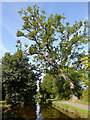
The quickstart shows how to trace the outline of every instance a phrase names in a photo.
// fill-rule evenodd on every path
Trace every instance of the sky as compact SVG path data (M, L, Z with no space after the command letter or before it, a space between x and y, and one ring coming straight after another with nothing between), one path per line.
M30 46L31 42L27 39L18 37L16 37L16 32L21 29L21 25L23 25L23 22L19 14L18 15L19 8L27 9L28 6L32 6L36 4L37 5L39 6L42 11L42 9L45 10L47 13L47 18L51 13L55 15L56 13L60 14L64 13L66 18L67 17L68 17L67 20L71 25L75 22L73 21L78 21L80 20L85 21L83 20L88 19L88 2L2 2L2 13L0 13L2 17L2 22L0 22L0 26L2 26L2 30L1 29L0 33L2 32L2 42L0 39L0 59L4 54L6 52L11 52L9 53L14 54L17 49L15 46L16 46L16 43L17 39L21 39L22 43L28 43ZM87 45L86 48L87 50Z

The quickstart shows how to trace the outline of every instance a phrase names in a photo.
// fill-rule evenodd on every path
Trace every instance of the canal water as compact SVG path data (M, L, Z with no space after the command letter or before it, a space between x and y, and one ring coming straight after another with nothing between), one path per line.
M7 111L7 112L3 114L3 116L2 120L46 120L54 118L57 119L61 120L68 119L70 120L70 117L67 116L61 112L54 108L50 105L39 105L38 103L34 106L26 106L22 108L16 108L11 111Z

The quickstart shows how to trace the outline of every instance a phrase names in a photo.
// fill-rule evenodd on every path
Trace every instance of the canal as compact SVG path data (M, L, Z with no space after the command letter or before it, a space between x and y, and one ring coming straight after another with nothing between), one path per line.
M70 117L67 116L61 112L54 108L50 105L39 105L38 103L34 106L26 106L22 108L16 108L11 110L4 113L3 116L2 120L47 120L53 118L61 120L60 119L62 120L63 119L69 119L70 120Z

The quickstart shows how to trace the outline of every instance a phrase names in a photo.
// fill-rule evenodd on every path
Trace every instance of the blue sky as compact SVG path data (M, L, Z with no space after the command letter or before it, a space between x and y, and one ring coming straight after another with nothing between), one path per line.
M71 26L75 21L83 20L82 21L88 18L88 2L58 2L54 3L56 2L36 2L38 3L32 2L3 2L2 5L2 44L0 41L0 48L2 48L2 55L0 52L0 59L1 57L4 53L8 51L12 54L16 51L16 47L15 47L17 39L20 39L20 38L17 38L16 35L17 30L20 30L21 26L22 24L23 26L23 22L19 14L18 13L19 8L22 8L27 9L28 6L32 6L36 4L41 8L39 9L44 9L47 13L47 18L51 12L53 14L55 15L56 13L60 14L65 13L65 16L70 18L67 18L67 21L70 22ZM27 39L22 38L21 37L22 42L25 43L31 44L29 40Z

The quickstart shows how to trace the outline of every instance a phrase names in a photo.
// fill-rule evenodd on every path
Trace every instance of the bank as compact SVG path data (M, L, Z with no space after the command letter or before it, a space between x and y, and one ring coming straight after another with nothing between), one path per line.
M63 103L57 101L49 100L48 98L47 103L48 101L51 105L52 104L53 107L62 112L66 115L72 118L87 118L88 120L88 110L85 110L74 106Z

